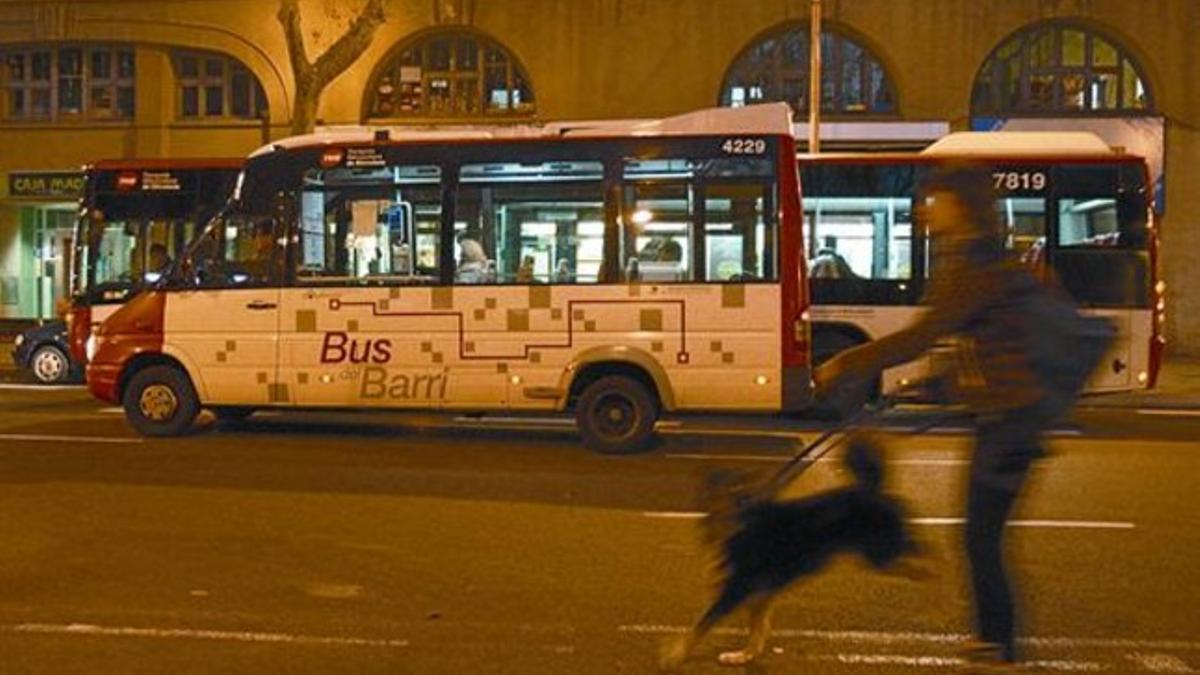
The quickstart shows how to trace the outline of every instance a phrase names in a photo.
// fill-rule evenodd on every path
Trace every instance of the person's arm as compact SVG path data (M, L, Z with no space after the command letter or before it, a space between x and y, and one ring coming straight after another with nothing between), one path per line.
M976 314L995 301L1003 289L998 275L984 269L974 270L961 269L944 277L945 281L935 282L924 301L928 306L911 326L897 332L840 353L818 368L815 377L819 392L826 390L842 379L860 380L872 377L880 371L911 361L933 346L938 339L961 331Z

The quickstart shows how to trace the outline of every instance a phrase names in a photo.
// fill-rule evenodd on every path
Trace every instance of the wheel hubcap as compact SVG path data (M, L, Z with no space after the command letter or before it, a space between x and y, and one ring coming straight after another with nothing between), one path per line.
M139 409L143 416L151 421L160 422L168 421L178 409L179 404L176 395L167 385L155 384L144 389L139 399Z
M58 380L65 368L63 360L60 355L52 351L43 351L36 356L34 364L34 370L39 379L43 381L53 381Z
M637 411L632 401L623 396L614 394L600 397L595 404L595 416L599 423L598 430L605 436L612 438L618 438L628 435L636 426L638 418Z

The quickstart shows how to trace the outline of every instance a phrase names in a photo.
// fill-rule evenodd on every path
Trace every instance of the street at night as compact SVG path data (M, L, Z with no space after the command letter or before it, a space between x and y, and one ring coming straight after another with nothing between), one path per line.
M666 419L662 446L645 456L605 457L586 451L569 425L550 419L477 421L449 416L262 413L240 424L219 426L208 418L187 438L162 440L135 436L118 410L96 403L80 388L14 388L0 389L0 511L0 648L6 673L363 673L367 672L642 673L654 671L660 640L687 627L710 599L706 557L694 511L703 475L717 469L768 471L817 434L820 424L773 419ZM1052 457L1041 465L1009 530L1027 616L1023 643L1037 672L1193 672L1200 664L1195 608L1200 601L1194 560L1200 549L1193 483L1197 473L1196 410L1091 406L1051 435ZM931 546L935 580L919 582L879 575L848 560L788 591L779 607L767 657L747 673L832 673L952 672L967 634L968 608L959 543L966 437L950 428L913 438L900 433L924 420L923 412L890 412L889 485L907 500L917 533ZM685 671L718 672L714 654L745 637L740 614L703 644ZM808 493L845 479L832 455L803 475L790 491Z

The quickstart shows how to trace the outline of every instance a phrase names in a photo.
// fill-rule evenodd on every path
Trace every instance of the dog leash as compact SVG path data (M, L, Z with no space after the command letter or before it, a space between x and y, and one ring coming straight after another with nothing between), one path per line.
M840 445L848 436L841 434L850 429L862 426L869 421L878 420L888 411L888 406L884 405L877 409L865 408L821 433L816 439L806 445L773 474L765 483L765 497L772 497L810 468L833 449ZM960 411L956 411L936 416L910 429L906 429L904 435L920 435L951 420L968 415Z

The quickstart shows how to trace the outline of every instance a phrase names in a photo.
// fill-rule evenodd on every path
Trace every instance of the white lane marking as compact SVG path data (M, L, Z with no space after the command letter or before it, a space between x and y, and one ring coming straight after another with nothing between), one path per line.
M0 434L0 440L24 441L29 442L61 442L115 444L132 444L143 443L145 439L134 437L98 437L51 435L21 434Z
M723 461L729 460L737 461L782 463L792 458L787 456L720 454L690 453L667 453L666 457L672 459ZM969 460L957 459L903 459L899 460L888 460L887 465L918 466L959 466L969 464ZM841 463L842 459L835 457L821 457L814 463Z
M1027 520L1009 520L1006 526L1013 527L1041 528L1052 529L1102 529L1125 530L1136 529L1136 524L1128 522L1056 520L1042 519L1031 519ZM647 518L669 520L693 520L703 518L707 514L700 512L662 511L642 511L642 516ZM966 519L959 517L929 517L909 519L909 522L915 525L932 526L955 526L964 524Z
M86 389L86 385L51 385L29 384L15 384L8 383L4 384L0 384L0 390L42 391L53 392L53 391L82 390Z
M1149 416L1186 417L1200 417L1200 410L1192 409L1137 409L1137 414Z
M146 638L192 639L260 643L400 648L409 646L408 640L298 635L281 633L249 632L198 629L110 627L87 624L21 624L0 628L3 632L50 635L69 635Z
M776 629L771 631L772 637L787 638L802 638L834 642L846 642L858 644L878 644L889 645L915 643L924 644L958 645L973 639L971 635L960 633L941 633L906 631L836 630L818 629ZM1169 651L1200 651L1200 641L1160 639L1107 638L1054 636L1050 637L1029 636L1017 639L1019 643L1041 648L1096 648L1121 650L1134 649ZM619 625L618 632L638 634L680 634L688 631L691 627L659 624ZM718 634L745 635L749 632L744 628L718 628L713 631Z

